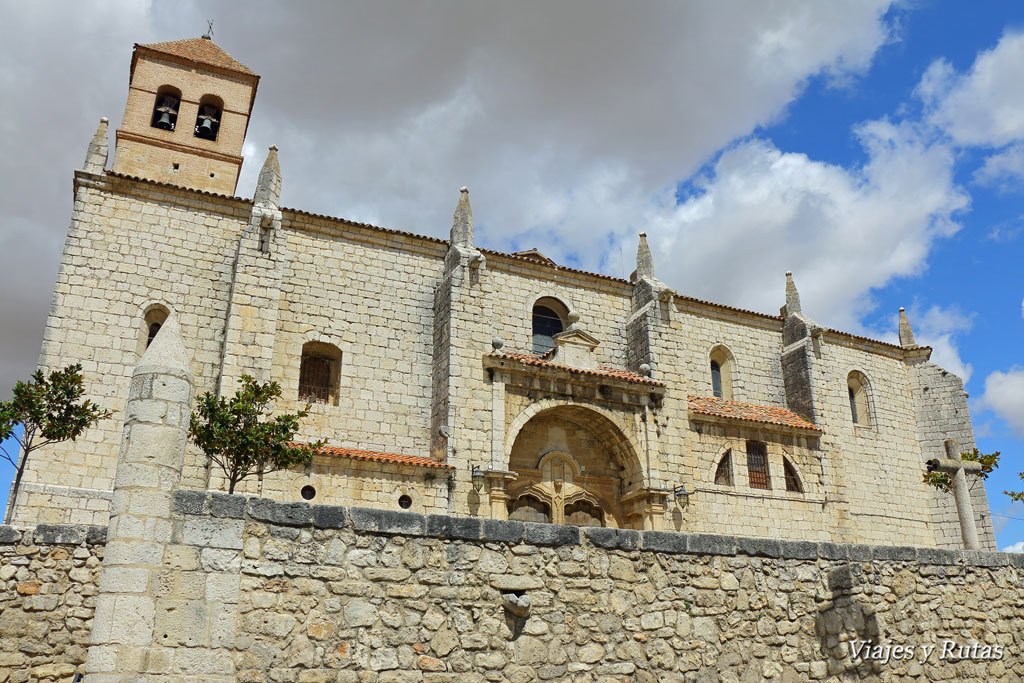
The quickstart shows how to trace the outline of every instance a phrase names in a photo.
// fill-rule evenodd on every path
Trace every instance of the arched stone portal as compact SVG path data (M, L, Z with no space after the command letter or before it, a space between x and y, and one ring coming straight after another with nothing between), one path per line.
M585 406L564 404L540 410L522 422L517 432L508 435L512 443L508 456L508 469L517 476L508 484L506 507L509 518L524 521L542 521L583 526L603 526L625 528L652 528L652 523L644 518L656 511L634 504L635 492L646 490L644 472L634 446L619 427L598 411Z

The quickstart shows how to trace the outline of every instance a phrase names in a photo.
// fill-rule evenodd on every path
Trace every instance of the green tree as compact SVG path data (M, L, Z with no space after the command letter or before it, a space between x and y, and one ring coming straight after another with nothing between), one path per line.
M307 416L310 405L294 414L282 414L271 418L269 404L282 396L280 385L275 382L261 383L244 374L239 381L241 386L235 396L228 399L207 392L199 399L197 410L191 414L189 436L223 471L228 480L228 492L232 494L238 482L251 475L259 475L310 462L314 454L324 446L323 441L299 445L291 441L299 428L299 420Z
M11 501L4 523L9 523L24 470L32 452L47 445L69 440L74 441L99 420L108 418L111 414L89 400L79 402L84 392L81 364L74 364L59 370L51 371L48 377L39 369L33 374L31 382L16 382L11 400L0 403L0 442L13 437L18 444L21 458L0 448L0 455L15 467L16 472L11 492ZM20 439L14 431L18 425L24 426Z

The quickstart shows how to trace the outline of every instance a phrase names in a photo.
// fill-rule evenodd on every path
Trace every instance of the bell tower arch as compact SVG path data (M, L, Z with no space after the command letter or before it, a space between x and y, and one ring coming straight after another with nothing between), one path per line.
M241 153L259 79L255 73L205 37L135 46L131 63L129 89L123 121L116 133L116 147L113 171L124 174L220 194L234 195L243 159Z

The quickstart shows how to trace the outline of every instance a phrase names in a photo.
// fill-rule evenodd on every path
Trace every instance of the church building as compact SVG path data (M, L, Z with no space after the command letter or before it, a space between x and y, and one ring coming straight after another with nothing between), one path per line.
M232 395L242 375L279 382L285 392L275 409L289 413L312 404L298 437L327 444L309 465L244 480L235 491L279 500L587 526L712 533L797 540L961 548L965 539L954 498L923 483L926 462L973 449L974 438L962 380L929 361L931 349L918 345L902 308L898 346L823 327L803 311L793 275L779 273L779 315L768 315L696 299L661 283L644 234L639 235L635 273L627 280L559 265L536 250L505 254L476 245L469 190L451 191L455 210L449 239L439 239L280 206L282 175L276 147L269 148L253 198L234 197L259 76L206 37L134 46L126 102L108 170L108 121L102 118L81 169L73 172L74 204L38 363L46 371L81 362L88 398L113 413L76 440L35 451L11 503L15 526L42 523L107 524L133 368L169 317L179 324L198 391ZM226 491L225 479L198 448L189 444L181 487ZM981 548L996 549L983 482L975 483L968 498Z

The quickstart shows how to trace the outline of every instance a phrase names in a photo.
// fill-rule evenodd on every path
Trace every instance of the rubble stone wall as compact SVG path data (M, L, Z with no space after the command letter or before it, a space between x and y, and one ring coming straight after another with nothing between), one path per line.
M98 588L98 574L103 555L106 527L67 525L41 525L32 530L18 530L8 526L0 526L0 662L0 683L35 681L69 680L84 667Z
M1018 555L757 539L739 537L572 527L249 500L243 527L214 542L241 549L234 663L237 680L327 681L738 680L819 680L845 672L852 678L1015 680L1024 673L1024 618L1018 609L1024 596L1024 558ZM183 530L211 519L211 510L242 510L219 494L178 491L175 501ZM867 663L850 657L850 642L860 640L915 647L919 655L910 661ZM945 640L966 647L990 645L989 659L982 660L983 647L974 647L975 660L941 655ZM519 617L505 607L506 595L530 597L530 613ZM922 662L924 645L938 648Z
M213 657L224 674L240 681L606 681L1019 680L1024 674L1023 555L924 548L853 545L726 536L576 527L277 502L201 491L176 491L173 534L163 560L174 585L216 587L222 608L210 624L193 619L160 623L169 650L189 649L188 656L151 656L140 680L192 680L187 667ZM4 527L0 529L0 574L6 582L0 681L69 680L85 655L101 544L87 527L39 527L32 533ZM914 647L913 658L872 661L851 656L851 647L865 640L884 646Z

